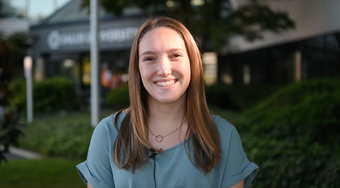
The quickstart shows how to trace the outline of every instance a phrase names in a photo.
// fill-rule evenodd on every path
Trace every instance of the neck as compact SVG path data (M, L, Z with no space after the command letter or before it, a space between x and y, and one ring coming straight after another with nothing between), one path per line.
M159 125L160 123L163 127L166 126L178 126L178 124L182 121L185 114L185 101L181 101L174 103L163 103L161 104L153 102L149 100L149 110L148 119L150 126Z

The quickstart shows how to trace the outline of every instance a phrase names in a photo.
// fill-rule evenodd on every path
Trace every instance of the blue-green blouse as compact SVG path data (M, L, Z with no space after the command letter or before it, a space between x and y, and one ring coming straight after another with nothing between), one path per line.
M87 160L77 165L78 173L86 185L88 181L94 188L150 188L154 187L154 179L155 179L157 188L177 188L181 187L190 188L226 188L236 184L244 179L246 188L251 184L257 173L258 169L257 165L249 161L243 149L240 137L235 127L227 121L219 116L215 115L212 116L217 126L220 133L222 145L222 157L217 167L207 174L195 167L187 156L186 147L184 142L160 153L155 156L155 178L154 176L154 162L151 158L148 163L141 168L137 168L134 173L130 170L119 169L113 161L113 154L114 144L118 133L114 125L114 115L111 115L100 122L95 129L91 140L88 152ZM118 120L119 125L125 116L123 111Z

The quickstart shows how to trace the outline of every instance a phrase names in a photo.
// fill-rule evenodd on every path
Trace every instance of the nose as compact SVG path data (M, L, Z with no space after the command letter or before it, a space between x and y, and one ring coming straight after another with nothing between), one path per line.
M168 58L166 57L164 57L160 59L158 64L159 64L158 68L157 73L159 76L167 76L171 74L172 72L170 62Z

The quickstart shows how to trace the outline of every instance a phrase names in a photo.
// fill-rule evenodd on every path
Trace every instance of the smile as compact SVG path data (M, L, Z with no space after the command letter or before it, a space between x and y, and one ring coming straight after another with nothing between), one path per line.
M156 85L159 86L163 87L173 85L178 81L176 80L168 80L170 81L159 82L155 82Z

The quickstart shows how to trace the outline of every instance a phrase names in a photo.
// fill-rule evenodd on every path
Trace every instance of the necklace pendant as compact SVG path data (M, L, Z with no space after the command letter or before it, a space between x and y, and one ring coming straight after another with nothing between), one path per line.
M156 141L158 142L162 142L163 140L163 136L159 135L158 134L155 138Z

